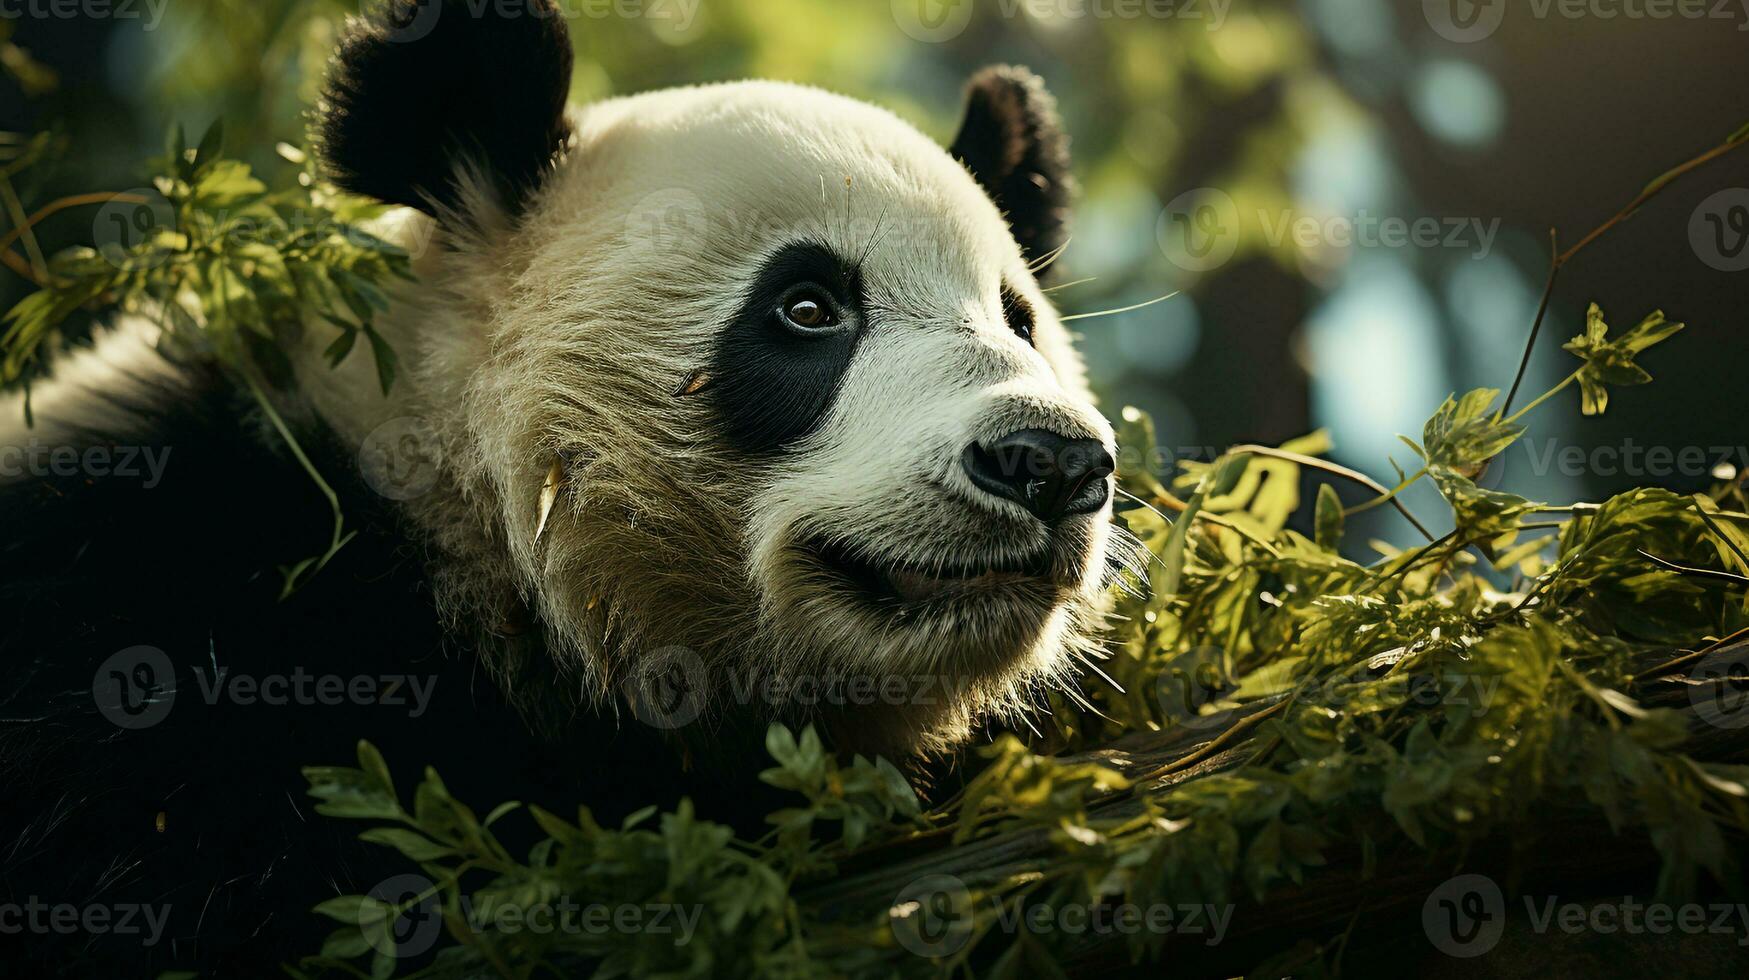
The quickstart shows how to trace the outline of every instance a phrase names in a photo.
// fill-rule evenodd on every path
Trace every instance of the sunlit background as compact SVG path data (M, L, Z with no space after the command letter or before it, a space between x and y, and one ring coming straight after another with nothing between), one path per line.
M1569 245L1629 201L1652 176L1722 141L1749 118L1749 15L1634 17L1645 5L1595 0L1580 17L1503 0L1218 0L565 0L579 57L572 95L582 101L678 84L756 76L810 82L884 104L944 141L953 134L965 77L987 62L1024 62L1044 76L1061 101L1084 194L1054 294L1065 313L1095 313L1183 290L1171 301L1075 324L1107 411L1132 403L1154 414L1165 451L1199 456L1242 439L1274 443L1327 426L1339 460L1393 483L1391 460L1413 471L1410 436L1449 390L1510 384L1548 270L1550 227ZM322 0L135 0L82 6L103 15L54 16L48 0L3 0L0 18L0 129L19 135L52 128L61 138L59 157L11 178L26 210L63 194L137 187L173 120L195 131L222 116L230 146L267 174L292 179L274 144L303 142L303 117L349 4ZM1580 330L1586 303L1596 300L1620 329L1659 306L1691 330L1647 359L1659 383L1619 393L1604 419L1579 419L1576 392L1537 414L1534 439L1489 478L1541 500L1588 498L1638 483L1701 487L1705 473L1634 471L1631 446L1702 447L1708 470L1747 441L1743 408L1749 369L1749 276L1725 239L1709 242L1706 210L1746 206L1718 191L1749 186L1749 151L1679 182L1563 271L1525 390L1532 398L1569 371L1560 343ZM91 239L90 215L67 211L37 229L48 249ZM1382 508L1363 533L1402 541L1407 529ZM1578 467L1557 465L1557 447L1603 448ZM26 284L0 270L0 302L15 302ZM1419 486L1409 504L1438 513Z

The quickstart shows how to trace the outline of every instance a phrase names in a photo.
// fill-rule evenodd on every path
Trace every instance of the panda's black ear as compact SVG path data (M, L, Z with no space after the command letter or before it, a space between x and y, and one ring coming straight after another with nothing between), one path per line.
M330 179L346 190L448 217L466 212L457 175L466 171L485 179L501 206L514 214L547 172L569 133L564 114L572 67L572 52L564 20L554 0L525 0L511 5L464 0L386 0L349 26L329 71L315 124L315 138Z
M973 174L1004 214L1028 262L1038 264L1041 274L1066 239L1071 199L1075 189L1069 166L1068 139L1059 120L1055 100L1038 76L1020 66L992 66L979 71L968 84L965 116L950 151Z

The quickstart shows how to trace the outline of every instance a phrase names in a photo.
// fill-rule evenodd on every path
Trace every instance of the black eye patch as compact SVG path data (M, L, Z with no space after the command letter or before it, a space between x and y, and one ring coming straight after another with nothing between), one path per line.
M1004 282L1000 296L1004 319L1010 330L1030 345L1034 343L1035 315L1031 304L1009 285Z
M769 454L812 432L830 407L862 333L865 301L858 267L819 243L803 241L786 244L766 257L720 335L711 363L709 397L732 445L749 454ZM792 315L798 296L829 306L830 329L798 330Z

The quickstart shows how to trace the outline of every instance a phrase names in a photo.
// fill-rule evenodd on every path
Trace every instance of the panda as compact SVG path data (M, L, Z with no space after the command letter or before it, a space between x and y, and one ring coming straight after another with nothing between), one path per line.
M332 895L364 892L398 867L384 849L355 841L358 825L313 814L298 767L347 762L363 736L406 778L435 763L458 798L486 806L512 798L563 810L584 800L606 817L691 796L706 816L756 825L768 802L752 792L769 723L815 724L834 747L902 759L937 758L986 721L1016 720L1097 654L1106 592L1137 552L1111 521L1115 445L1067 332L1040 283L1065 244L1072 180L1056 106L1036 75L1010 66L974 76L959 133L945 150L887 111L809 87L758 81L680 88L568 107L571 43L553 0L512 5L393 0L350 26L332 63L312 129L327 174L340 188L398 206L376 231L414 254L415 281L396 287L375 326L398 354L399 378L385 395L365 356L329 366L331 329L312 322L289 355L297 383L271 392L271 416L224 370L161 349L150 317L124 318L37 383L30 429L15 398L0 421L0 448L134 450L163 464L154 480L28 467L1 488L6 568L0 725L0 906L143 907L136 931L40 928L4 938L14 961L36 968L257 974L318 948L323 926L306 910ZM278 427L282 423L329 484L355 536L289 597L273 567L302 557L329 535L330 509Z

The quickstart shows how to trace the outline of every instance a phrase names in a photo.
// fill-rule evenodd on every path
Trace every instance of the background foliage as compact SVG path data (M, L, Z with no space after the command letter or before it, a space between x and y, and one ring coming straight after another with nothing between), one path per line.
M1513 152L1544 176L1512 198L1451 195L1430 152L1505 174L1517 118L1571 110L1557 90L1507 96L1509 79L1542 78L1508 30L1493 45L1459 50L1362 0L1236 6L1220 27L1183 19L1099 23L980 12L959 38L929 46L896 31L889 5L777 1L706 4L690 27L623 17L577 24L579 99L746 74L814 81L890 105L944 137L955 119L959 81L987 60L1024 60L1043 70L1063 99L1088 196L1065 266L1067 312L1124 305L1183 284L1187 299L1088 324L1086 346L1109 405L1121 405L1126 449L1246 442L1223 454L1172 452L1174 466L1125 468L1123 520L1151 551L1147 580L1120 601L1107 682L1053 703L1046 739L999 738L961 795L927 810L886 762L832 759L811 732L771 731L766 781L798 796L760 840L740 840L688 806L617 825L505 803L480 818L431 771L405 796L374 749L361 745L357 766L309 769L311 790L328 816L368 821L365 839L402 852L427 878L451 939L432 962L396 960L386 940L403 908L363 895L322 903L339 928L304 971L525 976L592 963L604 976L951 972L973 963L993 975L1033 975L1078 953L1051 938L994 929L995 910L1037 902L1260 900L1340 859L1372 870L1382 853L1452 861L1485 840L1535 841L1554 816L1584 810L1656 850L1666 897L1737 879L1734 854L1749 823L1749 769L1687 756L1683 718L1634 694L1654 651L1710 647L1749 628L1749 503L1736 473L1601 499L1604 473L1520 473L1502 464L1532 421L1567 442L1575 417L1620 414L1611 391L1650 380L1640 357L1681 327L1658 313L1621 316L1662 295L1696 326L1678 394L1636 408L1724 406L1731 390L1692 380L1742 350L1741 311L1718 286L1679 288L1697 260L1687 235L1666 223L1628 247L1630 275L1607 287L1570 274L1548 304L1551 329L1573 339L1533 360L1526 407L1462 382L1509 373L1547 259L1536 222L1570 217L1546 181L1584 184L1546 154ZM288 304L329 314L337 359L369 349L388 385L394 361L369 330L375 283L404 271L404 256L350 232L369 206L325 195L304 170L301 117L346 6L319 0L182 0L146 39L124 24L67 24L106 45L103 72L67 72L53 25L0 23L0 68L21 96L0 146L0 194L14 229L30 207L63 194L134 187L164 121L226 119L235 158L173 134L154 185L179 209L177 241L148 240L117 256L59 248L95 237L87 214L70 211L18 237L28 264L8 285L7 380L86 332L88 315L134 299L161 303L177 337L271 383L277 324ZM1235 260L1205 273L1172 266L1156 238L1163 203L1196 186L1221 186L1243 214L1351 214L1372 204L1406 215L1511 219L1501 255L1306 247L1267 236L1268 221L1243 221ZM1048 857L971 878L970 942L944 961L912 956L899 942L917 909L826 896L838 872L888 848L977 843L1031 830L1049 839ZM569 894L705 908L701 935L683 947L657 935L502 932L467 920L468 909L527 905ZM1181 779L1196 760L1142 773L1053 756L1140 734L1207 729L1222 747L1245 746L1243 763ZM1684 99L1659 91L1659 125L1683 124L1683 148L1624 146L1595 129L1568 133L1588 175L1653 172L1730 130ZM1427 412L1390 492L1362 497L1329 453L1377 466L1378 434ZM310 208L329 233L241 251L205 217L220 205L270 225ZM1628 430L1707 445L1741 442L1739 416L1698 410ZM527 854L510 854L492 827L531 819L545 839ZM1709 65L1712 33L1649 54ZM1293 953L1302 971L1340 958L1343 937ZM1385 515L1429 514L1388 530L1413 548L1372 540ZM1624 328L1563 290L1599 295Z

